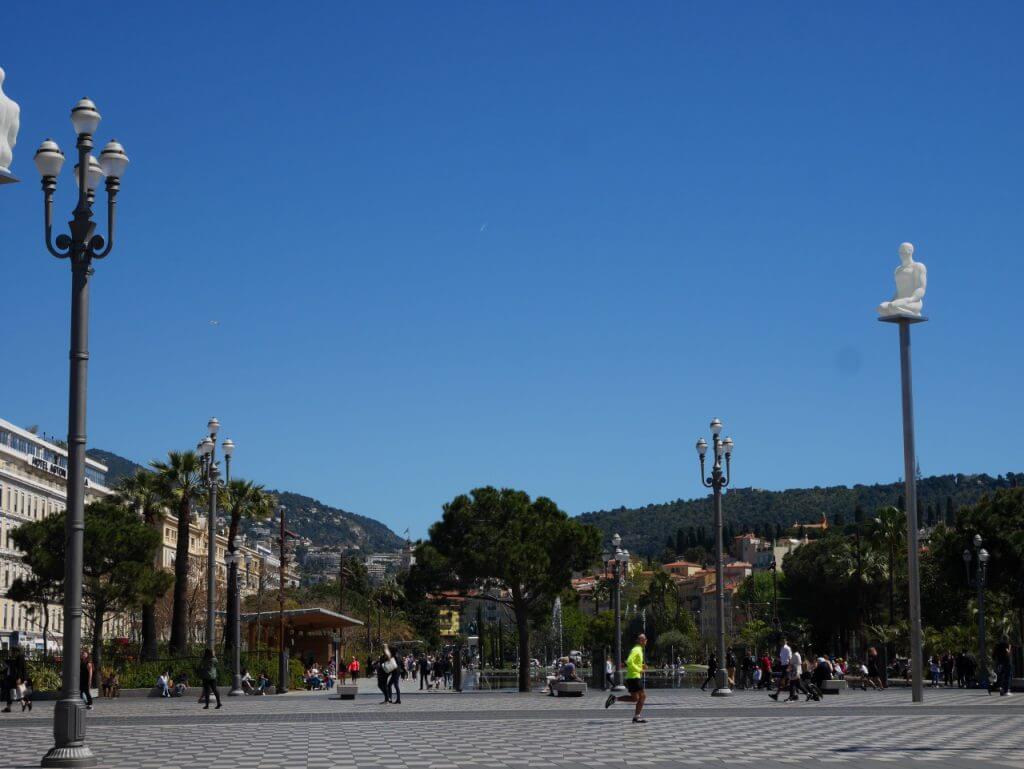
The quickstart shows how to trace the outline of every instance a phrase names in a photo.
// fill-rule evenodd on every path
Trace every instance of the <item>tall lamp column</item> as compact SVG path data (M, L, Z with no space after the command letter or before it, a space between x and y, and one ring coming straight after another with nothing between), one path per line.
M93 272L93 260L104 258L111 253L114 243L116 204L121 178L129 162L121 145L113 139L105 146L98 161L92 155L93 137L101 118L93 102L83 97L72 110L71 119L77 138L78 163L74 173L78 185L77 204L67 233L53 239L52 212L57 179L64 162L64 156L57 144L47 138L35 154L35 164L41 176L44 196L44 240L48 252L55 257L68 260L71 268L71 309L68 438L67 504L65 534L66 541L63 619L62 690L54 711L54 745L40 762L43 767L94 767L99 761L85 743L85 709L80 698L79 677L81 633L85 487L86 414L89 308L89 280ZM96 188L104 175L107 194L107 240L95 233L96 223L92 220Z
M617 692L624 690L622 672L622 649L621 602L621 591L625 573L629 560L629 552L621 547L622 539L617 532L612 538L613 551L609 554L610 558L605 557L606 569L609 559L612 563L610 580L613 593L615 640L615 672L612 691Z
M721 439L722 422L716 418L710 423L713 439L713 456L714 460L711 475L705 478L705 457L708 445L704 438L699 439L696 446L699 457L702 484L713 490L714 510L714 520L716 535L716 625L718 668L712 696L728 696L732 694L728 684L728 674L725 663L726 657L725 638L723 516L722 507L722 490L729 484L731 472L731 455L734 445L731 438ZM725 459L725 472L722 468L723 455Z
M965 549L962 554L967 572L968 584L977 588L978 626L978 640L979 638L977 673L977 686L987 690L990 685L988 672L987 649L985 632L984 601L987 576L987 564L990 557L988 551L982 547L982 538L978 533L973 536L974 554L969 549ZM976 564L973 578L970 572L970 566L973 559Z

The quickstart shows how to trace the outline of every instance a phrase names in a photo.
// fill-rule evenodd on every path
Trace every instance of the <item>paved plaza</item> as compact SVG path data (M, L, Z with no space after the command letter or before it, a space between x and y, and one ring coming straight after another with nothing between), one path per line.
M193 698L98 700L88 719L88 741L105 767L145 769L263 767L460 769L471 767L649 767L692 766L822 767L839 764L849 767L875 767L895 763L945 767L1024 767L1024 696L1002 698L971 690L926 690L926 704L914 706L905 688L879 692L847 692L819 703L774 703L762 692L738 692L731 698L713 698L696 690L650 690L646 725L631 724L631 706L618 704L605 711L600 691L583 698L550 698L538 693L478 692L409 692L400 706L382 705L364 680L364 691L353 701L339 701L327 693L298 692L279 697L225 698L224 709L202 711ZM50 745L53 702L39 702L31 714L17 712L0 716L1 766L33 767Z

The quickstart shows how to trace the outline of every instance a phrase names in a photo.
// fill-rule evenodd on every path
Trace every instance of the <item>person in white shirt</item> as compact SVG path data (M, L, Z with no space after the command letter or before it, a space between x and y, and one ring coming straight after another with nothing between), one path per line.
M802 659L799 651L794 651L792 655L787 673L789 684L789 696L786 701L792 701L799 700L798 694L802 689L800 678L802 670Z
M161 697L170 697L169 685L170 681L168 673L164 670L159 676L156 684Z
M777 688L775 692L768 695L772 698L777 700L780 692L787 686L787 674L792 658L792 650L784 636L781 640L781 646L779 650L778 657L780 663L782 667L782 673L779 679Z

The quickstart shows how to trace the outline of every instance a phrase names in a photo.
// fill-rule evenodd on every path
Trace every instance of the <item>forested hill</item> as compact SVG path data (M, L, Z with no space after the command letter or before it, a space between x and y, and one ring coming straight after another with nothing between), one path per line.
M729 489L722 500L727 536L753 531L766 536L776 536L795 523L817 523L825 515L831 524L852 523L858 505L866 516L883 506L902 505L903 483L824 487L771 491L749 488ZM598 526L608 538L616 531L621 534L631 552L647 556L661 555L669 538L686 542L704 540L700 528L710 537L712 520L711 496L700 499L653 504L640 508L620 508L581 514L580 521ZM931 476L918 481L918 506L922 524L943 519L961 506L975 503L983 494L1012 485L1024 485L1024 473L1009 473L1005 476L994 477L984 474Z
M358 547L365 552L389 552L401 548L406 542L384 524L376 520L325 504L315 499L294 492L271 490L286 509L288 528L311 539L316 543L327 545L344 544ZM98 449L88 449L88 456L108 466L107 485L113 487L122 478L133 474L141 465L111 452ZM251 528L247 522L243 522L243 533Z

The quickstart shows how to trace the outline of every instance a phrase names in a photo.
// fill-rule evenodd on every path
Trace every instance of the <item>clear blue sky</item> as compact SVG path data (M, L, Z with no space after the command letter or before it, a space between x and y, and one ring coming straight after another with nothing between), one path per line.
M61 435L66 429L68 270L42 249L40 192L30 155L50 135L70 153L74 143L67 111L82 94L94 98L104 117L98 138L122 140L133 161L122 187L119 245L94 276L89 443L142 461L195 444L212 414L237 443L236 472L268 485L300 491L421 535L451 496L480 484L510 485L550 496L571 513L699 495L694 442L717 414L736 440L735 483L766 488L896 480L902 474L896 329L875 322L874 306L890 296L898 243L910 239L929 268L928 324L914 330L920 466L925 473L1021 470L1021 331L1024 81L1021 3L491 3L93 3L49 5L5 2L0 63L7 71L6 91L23 106L14 170L25 183L0 188L4 335L1 415ZM58 194L59 221L71 211L73 182L66 170Z

